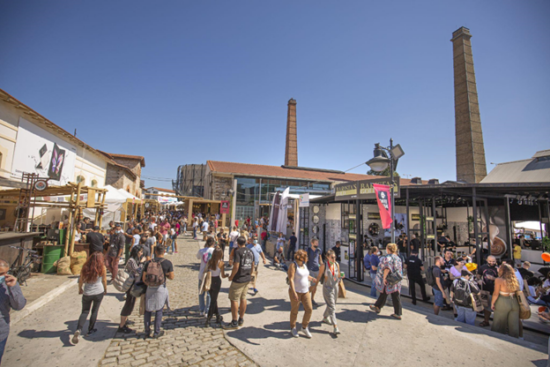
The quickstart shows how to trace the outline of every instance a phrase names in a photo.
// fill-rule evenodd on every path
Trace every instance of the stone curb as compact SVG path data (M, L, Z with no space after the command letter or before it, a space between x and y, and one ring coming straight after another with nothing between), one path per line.
M20 311L11 314L10 323L11 325L15 325L15 324L35 311L41 308L61 294L65 291L73 286L77 285L79 279L70 279L49 292L40 297L30 304L26 305L24 309Z

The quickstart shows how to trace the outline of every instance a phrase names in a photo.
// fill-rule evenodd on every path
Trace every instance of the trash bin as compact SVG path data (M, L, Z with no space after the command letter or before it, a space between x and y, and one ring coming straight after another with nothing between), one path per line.
M42 273L56 273L56 268L52 265L62 257L64 246L44 246L43 250L42 269Z

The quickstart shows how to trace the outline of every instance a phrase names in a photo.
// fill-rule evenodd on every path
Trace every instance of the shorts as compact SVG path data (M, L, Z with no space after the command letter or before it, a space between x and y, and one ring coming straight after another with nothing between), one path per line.
M445 303L444 304L444 299L443 295L441 291L434 288L432 288L435 299L434 300L434 304L439 307L444 307Z
M232 282L229 289L229 299L232 301L246 300L246 298L248 290L248 286L249 282L242 283L238 283Z
M310 276L316 279L317 279L319 272L320 271L310 271ZM309 286L315 286L316 284L316 283L314 284L310 282L311 285Z

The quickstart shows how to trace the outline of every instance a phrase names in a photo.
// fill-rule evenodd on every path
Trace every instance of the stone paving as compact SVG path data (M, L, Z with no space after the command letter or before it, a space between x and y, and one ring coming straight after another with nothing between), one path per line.
M133 315L129 319L135 323L129 327L136 330L136 334L116 334L99 365L103 367L116 366L221 366L256 366L253 362L225 339L224 332L212 322L212 327L205 327L205 317L199 317L198 310L198 261L195 254L205 242L179 237L178 242L178 254L166 256L174 265L175 277L173 281L168 280L168 287L170 295L170 311L165 310L162 325L166 335L157 339L144 339L143 317L139 315L139 301L136 305ZM223 288L218 299L227 298L227 293ZM227 313L222 306L221 313ZM221 306L228 303L221 301Z

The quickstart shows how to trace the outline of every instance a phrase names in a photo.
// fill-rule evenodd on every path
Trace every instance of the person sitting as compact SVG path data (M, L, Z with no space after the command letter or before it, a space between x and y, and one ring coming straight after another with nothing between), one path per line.
M283 268L285 271L288 270L288 269L284 261L285 261L285 259L283 253L283 249L282 247L277 250L273 259L274 263L274 266L278 268Z

